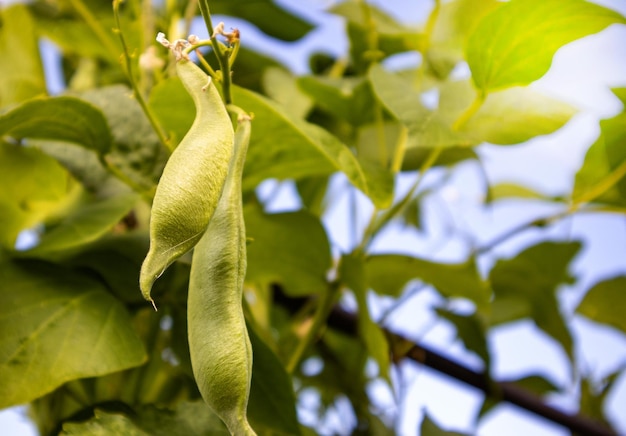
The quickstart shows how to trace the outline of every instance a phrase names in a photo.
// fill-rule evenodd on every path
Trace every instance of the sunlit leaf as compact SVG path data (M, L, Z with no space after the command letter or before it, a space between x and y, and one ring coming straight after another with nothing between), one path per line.
M459 129L459 133L463 134L477 142L488 142L501 145L509 145L521 143L538 136L552 133L565 125L577 111L568 104L544 95L527 87L514 87L489 94L481 106ZM439 108L442 118L451 125L472 102L476 96L476 92L468 81L448 82L441 87Z
M368 257L365 267L368 285L379 293L398 297L410 280L418 280L433 285L444 297L460 297L472 300L480 307L484 307L488 302L490 295L490 291L484 280L480 277L475 264L472 260L465 263L453 264L438 263L410 256L391 254L375 255Z
M106 120L100 110L85 101L72 97L55 97L31 100L0 116L0 136L8 135L16 139L33 138L39 138L71 142L79 144L100 154L104 154L108 152L111 146L111 136Z
M502 4L496 0L455 0L440 4L429 40L429 46L425 56L431 70L434 70L438 77L446 77L457 62L463 59L463 50L468 37L485 14Z
M60 204L66 195L69 180L67 172L53 159L35 149L0 142L0 183L2 187L0 191L0 243L4 248L13 249L16 238L20 231L33 226L39 223Z
M555 196L548 196L525 185L508 182L502 182L490 186L488 195L487 202L490 203L502 200L514 199L529 200L558 201L564 201L563 197Z
M6 288L0 294L0 330L4 333L0 345L0 378L3 382L0 386L0 408L28 402L51 391L67 381L111 373L142 364L146 358L143 345L133 329L129 316L124 307L108 293L103 285L88 276L43 263L3 263L0 267L0 277Z
M368 180L357 160L350 150L335 137L320 127L286 113L280 106L258 94L238 87L234 87L234 98L239 105L255 115L255 120L244 175L244 188L252 188L266 178L297 178L325 175L341 170L353 185L370 197L374 203L380 207L387 207L391 201L391 195L383 198L376 195L380 193L376 188L375 181Z
M626 140L626 130L624 126L626 122L626 112L623 112L614 117L600 122L601 133L599 137L587 152L583 165L577 173L575 179L572 199L574 203L594 202L623 207L626 203L626 148L624 144Z
M466 56L476 87L484 93L515 85L526 85L544 75L550 67L554 53L562 46L577 39L600 31L614 23L626 23L626 19L616 12L598 5L581 0L512 0L484 17L470 37L466 49Z
M582 244L575 242L560 243L555 242L542 242L520 252L516 257L498 261L491 271L490 280L495 296L492 306L490 324L495 325L523 318L531 318L537 326L561 344L571 359L573 355L573 342L571 334L559 309L556 293L559 285L570 281L568 270L569 265L580 249Z
M626 304L626 276L618 276L595 284L586 294L583 300L577 308L577 312L586 317L596 322L608 324L626 333L626 319L622 310Z
M46 85L39 50L37 28L29 12L23 4L18 3L8 7L0 7L0 57L4 60L0 65L0 108L15 104L39 95L46 94Z
M255 204L244 209L247 236L251 241L247 248L248 263L246 280L250 282L281 283L288 295L307 295L321 292L326 289L326 274L331 265L330 246L324 229L319 219L304 211L273 214L266 214Z

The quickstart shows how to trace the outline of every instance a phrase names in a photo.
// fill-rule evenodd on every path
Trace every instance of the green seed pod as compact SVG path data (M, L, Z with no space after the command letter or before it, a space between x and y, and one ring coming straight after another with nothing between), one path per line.
M183 59L177 63L177 71L182 83L193 99L196 109L196 117L189 131L169 158L157 187L152 207L150 225L150 248L141 268L140 287L144 298L152 302L150 292L154 282L170 264L195 246L204 233L215 210L225 182L231 158L233 154L234 134L230 118L218 92L200 68L190 61Z
M242 210L241 178L250 135L250 119L240 120L235 137L235 154L231 163L228 177L216 210L207 230L194 250L190 276L188 299L188 337L193 373L203 398L227 426L232 435L255 435L247 420L247 409L252 369L252 352L242 308L242 292L246 269L246 246L245 227Z

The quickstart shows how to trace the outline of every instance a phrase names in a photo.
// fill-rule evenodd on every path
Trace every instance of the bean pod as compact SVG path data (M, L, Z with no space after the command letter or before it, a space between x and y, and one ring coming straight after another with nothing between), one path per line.
M225 423L233 435L255 435L247 420L247 407L252 369L252 351L242 309L242 292L246 269L246 247L245 228L242 211L241 180L250 134L250 119L240 120L235 137L235 153L231 162L227 180L216 210L207 230L195 248L191 268L188 301L188 336L193 372L200 391L206 402Z
M234 134L230 118L215 86L209 82L205 73L191 61L184 59L177 63L177 73L182 83L193 99L196 110L196 117L190 129L168 160L156 190L151 212L150 231L150 248L141 268L140 287L144 298L154 303L150 295L153 283L169 265L196 245L207 228L210 220L213 215L224 185L233 152Z

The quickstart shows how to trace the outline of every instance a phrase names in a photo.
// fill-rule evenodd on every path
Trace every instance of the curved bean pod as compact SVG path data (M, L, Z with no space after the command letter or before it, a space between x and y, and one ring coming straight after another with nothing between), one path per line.
M235 154L231 163L228 177L216 210L207 230L195 248L191 268L188 301L188 337L193 373L203 398L224 422L233 435L255 435L247 420L247 407L252 369L252 352L242 308L242 292L246 269L246 241L242 207L241 179L250 135L250 119L240 120L235 136Z
M213 215L224 185L233 152L234 134L230 118L215 86L209 82L208 76L190 60L182 59L177 64L176 68L181 81L193 99L196 109L196 117L190 129L168 160L157 187L152 207L150 225L150 248L141 268L140 285L143 296L154 304L150 294L153 283L171 263L195 246L207 228L210 220Z

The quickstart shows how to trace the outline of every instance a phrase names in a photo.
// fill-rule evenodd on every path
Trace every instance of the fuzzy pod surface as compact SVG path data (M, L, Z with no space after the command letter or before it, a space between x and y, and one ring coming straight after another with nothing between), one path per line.
M250 120L246 119L239 122L235 138L235 151L226 183L216 210L207 230L195 248L191 267L188 300L188 336L192 368L200 392L207 403L224 422L233 435L255 435L247 420L247 407L252 371L252 351L242 308L242 296L246 267L246 244L245 227L242 209L241 179L250 135Z
M224 186L234 148L234 134L230 118L216 88L209 80L208 76L193 62L183 59L178 62L176 67L179 78L192 98L196 109L196 116L190 129L170 157L157 186L150 217L150 246L149 251L142 265L140 276L140 286L143 296L154 304L150 294L153 283L165 270L169 265L196 245L207 228L216 208Z

